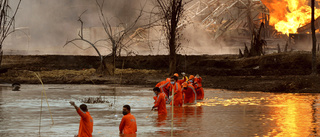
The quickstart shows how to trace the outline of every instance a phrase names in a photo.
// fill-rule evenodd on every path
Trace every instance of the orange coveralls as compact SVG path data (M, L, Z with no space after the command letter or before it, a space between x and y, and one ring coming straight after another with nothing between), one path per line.
M81 108L77 109L77 112L81 118L80 123L78 135L78 137L92 137L93 127L93 120L89 112L84 112L79 109Z
M200 82L202 82L202 78L200 76L199 78L195 78L194 80L194 84L193 85L196 90L197 96L197 100L203 100L204 96L204 91L202 87L202 83Z
M183 83L187 80L185 79L180 79L182 80L178 80L177 83L181 85L183 84L181 83Z
M182 97L182 93L180 84L179 84L176 82L175 84L170 86L170 91L171 93L173 89L174 91L174 106L182 106L183 102ZM170 105L172 103L171 101Z
M157 83L155 87L159 87L165 83L168 82L170 82L170 78L168 78L164 81L160 81L162 82Z
M163 93L160 93L158 96L157 101L156 99L156 104L153 106L158 107L158 115L167 115L166 105L166 101L165 96L167 96Z
M169 91L170 80L171 79L167 78L166 81L162 81L158 83L157 83L155 87L159 87L160 88L160 92L162 93L166 93L165 94L167 98L169 96L169 92L168 89ZM156 104L157 98L157 96L154 96L153 99L155 100L154 104Z
M169 89L170 78L168 78L164 81L160 81L162 82L157 83L155 87L159 87L160 88L160 92L165 93L167 96L168 98L169 93L168 89Z
M120 133L125 134L135 134L137 131L136 119L135 118L132 114L131 116L131 113L126 114L128 115L124 115L121 121L119 128Z
M169 90L168 90L170 85L170 81L167 81L160 86L159 87L161 92L166 94L167 97L169 97Z
M195 90L193 86L191 85L193 84L188 84L187 87L187 89L185 89L183 88L182 92L183 92L185 96L184 97L184 103L194 103L196 98L195 96L197 95Z

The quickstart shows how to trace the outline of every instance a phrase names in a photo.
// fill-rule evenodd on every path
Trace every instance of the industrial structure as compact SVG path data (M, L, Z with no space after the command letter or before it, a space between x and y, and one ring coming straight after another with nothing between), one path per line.
M306 46L310 48L309 49L310 51L311 47L306 45L312 45L311 27L311 23L309 23L305 25L300 27L297 31L299 33L289 34L289 45L290 45L296 49L301 50L305 49ZM314 24L315 26L315 30L319 30L320 26L320 17L319 17L315 20ZM316 33L316 38L319 39L320 39L320 34L318 33ZM319 52L319 40L318 42L318 48L317 48Z
M188 23L192 22L201 24L204 29L211 34L213 39L215 40L222 36L227 36L223 34L231 34L227 31L232 31L232 36L246 36L250 38L253 30L259 28L260 23L263 22L265 25L265 27L263 35L269 37L271 33L268 31L269 23L269 11L267 7L259 0L200 0L191 4L187 8L185 12L186 20L182 21L181 26Z

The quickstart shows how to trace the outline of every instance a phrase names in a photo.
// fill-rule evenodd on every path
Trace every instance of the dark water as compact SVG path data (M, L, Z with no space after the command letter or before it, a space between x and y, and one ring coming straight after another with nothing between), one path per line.
M22 85L20 92L13 92L10 87L2 87L0 91L0 136L40 136L72 136L77 134L80 118L72 106L68 103L70 100L75 101L77 105L81 104L80 99L87 97L100 97L110 102L101 104L87 104L90 112L94 120L94 127L93 136L98 137L103 136L107 137L112 136L119 136L119 126L122 116L121 112L123 104L129 104L132 108L131 113L136 117L138 128L137 136L147 137L154 136L171 136L172 112L172 108L167 105L168 113L168 117L158 117L157 113L149 111L153 105L153 95L151 88L127 87L121 87L113 88L109 86L99 85L44 85L54 124L53 125L51 117L44 95L43 97L41 119L41 127L40 124L41 92L43 89L41 85ZM296 137L317 136L320 134L319 127L319 116L320 99L319 94L280 94L256 92L240 92L215 89L205 89L205 100L195 105L174 108L173 132L173 136L210 137L232 137L263 136Z

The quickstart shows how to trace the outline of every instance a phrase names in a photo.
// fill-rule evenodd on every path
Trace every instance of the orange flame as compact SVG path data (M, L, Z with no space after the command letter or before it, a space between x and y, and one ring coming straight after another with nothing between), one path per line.
M311 19L311 7L307 5L309 1L303 0L262 0L263 3L269 8L270 18L269 23L274 26L277 31L287 35L290 33L297 33L297 29L302 26L307 24L310 23ZM320 16L320 13L319 9L315 9L315 19Z

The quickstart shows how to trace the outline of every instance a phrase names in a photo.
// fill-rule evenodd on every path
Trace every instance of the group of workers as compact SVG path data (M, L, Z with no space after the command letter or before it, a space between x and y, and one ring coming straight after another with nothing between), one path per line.
M162 115L167 115L166 104L170 104L176 106L181 106L184 104L195 104L199 100L203 100L204 96L204 93L201 82L202 82L202 78L198 75L194 76L190 74L189 78L184 74L186 73L182 73L182 79L178 79L179 76L176 72L172 77L158 83L153 90L155 94L154 99L155 101L152 110L157 108L159 116ZM81 104L79 107L72 101L68 102L75 108L78 114L81 118L80 123L78 134L74 137L92 137L93 127L93 120L85 104ZM120 134L135 134L137 131L137 126L135 117L130 113L130 109L131 109L129 105L124 105L122 113L124 115L119 126Z
M92 137L93 127L93 120L85 104L81 104L79 107L72 101L68 102L74 107L81 118L80 121L79 130L77 135L74 136L76 137ZM125 105L123 106L123 110L122 112L124 116L123 116L120 124L119 127L120 134L135 134L137 131L137 126L135 117L130 113L131 108L129 105Z
M181 106L184 104L196 104L198 99L199 100L203 100L204 96L204 91L202 87L202 78L197 74L196 76L190 75L188 79L187 75L186 77L184 72L182 72L182 79L178 80L179 74L175 73L172 77L158 83L153 90L155 94L154 99L155 100L154 104L155 104L152 108L152 109L157 108L158 110L158 114L161 115L167 115L166 104L170 104L176 106Z

